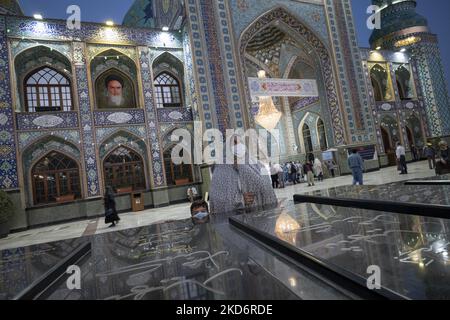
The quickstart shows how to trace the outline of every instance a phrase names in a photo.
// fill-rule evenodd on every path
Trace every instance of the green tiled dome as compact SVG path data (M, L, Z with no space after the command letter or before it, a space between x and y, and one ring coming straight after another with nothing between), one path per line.
M15 15L23 15L23 13L19 4L17 0L0 0L0 13L5 13Z
M373 4L380 6L388 5L381 13L381 29L375 29L372 34L369 41L372 45L380 39L390 34L407 28L419 26L428 26L427 19L415 12L417 4L415 0L405 0L392 4L393 0L372 0Z

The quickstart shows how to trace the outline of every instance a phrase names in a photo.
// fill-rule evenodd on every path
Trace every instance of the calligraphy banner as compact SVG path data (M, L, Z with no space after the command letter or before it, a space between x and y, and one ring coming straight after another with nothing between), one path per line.
M304 79L280 79L258 78L249 78L249 84L250 92L252 97L266 96L283 97L291 96L302 97L319 97L318 89L316 80Z

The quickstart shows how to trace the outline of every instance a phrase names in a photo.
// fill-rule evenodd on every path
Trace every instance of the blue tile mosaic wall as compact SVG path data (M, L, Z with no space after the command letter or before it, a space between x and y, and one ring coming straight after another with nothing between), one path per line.
M238 72L236 67L237 63L234 58L235 49L231 29L232 27L229 20L227 6L229 5L229 1L219 0L217 2L217 12L218 16L217 31L219 35L219 39L223 39L220 43L222 48L224 75L226 79L225 83L227 87L227 94L230 98L230 103L228 107L229 111L232 116L232 128L244 128L243 109L241 103L240 94L238 84Z
M433 42L422 43L422 44L414 47L413 51L418 60L417 65L418 72L426 103L430 129L433 136L437 136L450 135L450 101L448 93L441 60L440 50L437 42L433 41Z
M11 94L9 60L8 47L6 31L5 18L4 16L0 16L0 188L7 189L11 189L18 188L18 177L16 151L16 143L14 129L13 111Z
M198 83L199 101L201 108L200 114L202 115L201 119L203 122L205 129L217 128L217 122L212 105L210 94L210 87L208 73L209 75L209 65L208 58L204 53L206 52L204 35L202 29L198 6L198 0L187 0L186 7L189 26L188 28L191 34L191 44L193 60L193 69L195 69L196 83Z
M149 49L145 47L141 47L140 50L139 61L141 68L141 74L143 91L145 102L146 116L147 126L151 156L152 170L153 179L152 184L153 187L162 187L166 185L163 163L163 157L160 145L158 130L157 114L153 98L153 80L151 76L151 61L152 61Z
M41 131L36 131L18 132L18 140L19 148L20 152L22 152L31 145L32 145L41 140L47 138L52 137L59 138L62 140L67 141L80 148L81 146L81 142L80 135L78 130L53 130L49 135L48 131L39 130Z
M216 15L213 1L207 0L199 0L200 7L203 24L203 28L205 35L205 43L207 50L208 57L207 57L210 67L210 73L212 88L211 88L214 93L214 105L217 116L217 128L224 134L226 129L230 128L230 120L228 110L229 102L226 94L222 54L220 49L219 36L216 27Z
M81 119L82 139L84 154L84 160L87 179L88 193L87 191L89 197L99 196L101 192L98 173L99 172L97 162L95 147L95 139L93 130L94 124L91 108L86 67L85 44L76 42L75 41L73 50L74 54L75 72L77 88L79 110Z
M135 135L138 139L142 139L147 140L147 133L146 128L145 126L133 125L129 125L131 126L121 127L112 127L100 128L96 129L96 134L97 146L101 145L104 141L117 134L120 132L125 132L123 133Z
M112 44L128 44L145 45L157 47L182 48L182 42L181 35L176 32L165 32L154 30L145 30L122 27L108 27L103 25L97 24L82 23L81 30L67 30L66 21L61 20L59 21L37 21L29 18L13 17L7 17L7 35L10 37L23 38L35 38L43 40L56 40L71 41L76 40L84 42L96 42Z
M190 35L185 27L184 33L183 46L184 50L185 72L185 82L187 90L186 99L188 108L190 106L192 113L192 117L194 121L200 121L199 106L197 87L195 77L191 47Z
M350 135L351 140L346 143L356 143L374 141L375 139L371 110L369 104L360 51L357 45L356 32L355 32L351 6L348 0L338 1L326 0L326 9L328 16L335 55L338 68L339 81L341 88L344 104L343 108L349 128L347 129Z

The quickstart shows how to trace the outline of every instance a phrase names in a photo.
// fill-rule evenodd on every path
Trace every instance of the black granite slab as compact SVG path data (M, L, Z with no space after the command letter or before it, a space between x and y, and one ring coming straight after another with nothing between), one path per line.
M199 300L210 299L241 300L312 299L349 299L354 297L344 289L336 288L314 276L236 231L228 225L228 218L223 216L212 219L210 223L195 225L189 220L157 224L140 228L113 232L23 248L1 251L3 258L0 267L0 299L12 299L63 260L81 244L90 243L91 253L78 263L81 270L81 290L68 290L66 282L68 274L39 297L52 300L141 299Z
M393 201L404 203L408 203L429 204L450 206L450 187L449 185L437 186L432 186L426 185L418 186L414 185L410 186L402 183L394 183L392 184L373 186L344 186L306 193L309 195L325 197L340 198L368 199L372 200ZM449 219L450 217L450 207L449 208Z
M251 258L248 252L239 249L230 243L226 243L211 224L207 224L194 226L190 221L154 225L142 228L109 233L92 237L92 256L81 266L83 278L81 284L81 290L70 291L64 282L48 299L72 299L139 300L147 299L192 300L203 300L224 299L228 300L257 299L299 299L296 295Z
M0 299L12 299L49 270L72 253L72 252L88 239L80 238L59 242L36 245L20 248L8 249L0 251Z
M233 217L236 222L253 228L282 241L287 247L307 253L315 258L318 262L364 286L369 276L368 267L375 265L381 269L381 285L383 289L397 294L401 297L412 299L450 299L450 261L448 255L450 248L450 221L439 219L355 209L305 203L296 205L291 203L284 208L263 212L258 214Z

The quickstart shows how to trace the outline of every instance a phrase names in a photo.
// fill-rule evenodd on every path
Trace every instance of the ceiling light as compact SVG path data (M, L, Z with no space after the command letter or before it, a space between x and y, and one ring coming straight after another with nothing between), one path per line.
M165 26L163 28L162 26L162 31L166 32L169 31L169 27Z
M40 14L35 14L33 15L34 19L41 20L43 20L43 16Z

